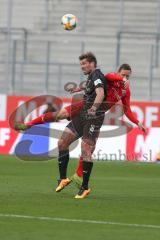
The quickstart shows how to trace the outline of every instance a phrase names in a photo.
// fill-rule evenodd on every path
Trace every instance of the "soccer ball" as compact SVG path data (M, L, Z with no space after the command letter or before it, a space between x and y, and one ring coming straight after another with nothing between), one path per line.
M66 14L62 17L61 22L61 23L64 29L67 30L72 30L76 28L77 23L77 19L75 15L71 14Z

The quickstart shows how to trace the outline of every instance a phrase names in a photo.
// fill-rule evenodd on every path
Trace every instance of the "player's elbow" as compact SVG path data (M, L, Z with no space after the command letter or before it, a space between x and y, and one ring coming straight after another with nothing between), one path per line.
M104 89L101 87L96 89L96 94L102 97L103 99L105 95L104 93Z

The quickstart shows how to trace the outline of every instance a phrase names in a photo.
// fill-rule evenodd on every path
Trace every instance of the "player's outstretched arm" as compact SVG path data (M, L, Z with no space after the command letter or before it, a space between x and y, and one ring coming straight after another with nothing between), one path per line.
M138 119L134 117L133 113L130 106L130 91L129 88L126 95L123 99L122 97L122 101L123 105L124 113L130 121L137 125L139 129L143 131L145 134L146 132L146 128L141 122L140 123Z
M135 118L131 109L130 106L127 106L127 108L125 104L124 108L124 112L128 119L132 122L137 125L139 129L143 131L145 133L146 133L146 129L144 125L140 122L139 123L138 119Z

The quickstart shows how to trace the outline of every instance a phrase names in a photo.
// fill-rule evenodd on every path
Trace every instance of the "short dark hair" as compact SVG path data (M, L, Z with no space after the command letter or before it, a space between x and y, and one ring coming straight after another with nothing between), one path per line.
M84 59L85 59L89 62L94 62L96 67L97 65L97 60L95 56L92 52L87 52L85 53L80 55L79 58L80 61Z
M119 72L123 69L124 70L128 70L132 72L130 65L126 63L123 64L119 66L121 67L118 68L118 72Z

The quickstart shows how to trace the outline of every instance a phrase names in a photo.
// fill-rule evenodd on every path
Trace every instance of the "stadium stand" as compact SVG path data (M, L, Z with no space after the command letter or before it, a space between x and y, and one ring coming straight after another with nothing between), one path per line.
M0 56L0 82L1 92L6 92L6 88L10 92L35 95L46 93L64 95L63 85L69 81L75 81L78 83L82 78L78 63L78 57L81 52L91 50L96 54L99 61L99 64L104 72L114 71L118 64L128 62L133 67L133 75L130 87L134 89L132 96L133 99L151 99L156 100L159 96L158 92L159 84L159 63L155 64L155 57L159 58L159 52L155 52L155 46L157 38L158 26L157 22L158 11L157 2L152 0L144 0L136 1L126 0L122 1L116 0L111 1L99 0L100 1L92 0L31 0L25 1L15 0L13 8L12 23L13 30L11 39L14 47L10 52L10 59L12 64L6 63L7 55L7 34L4 30L7 26L7 18L6 14L7 10L6 1L0 0L1 7L0 12L0 27L2 30L0 36L1 53ZM78 19L78 26L73 32L65 32L60 25L60 20L63 14L71 12L75 14ZM6 73L8 64L10 68L10 77L7 83ZM8 83L12 83L11 90L8 86Z

